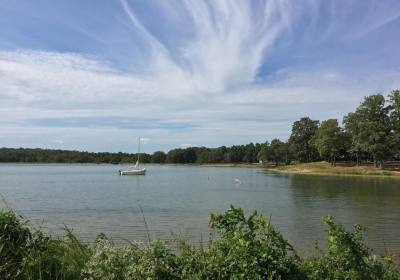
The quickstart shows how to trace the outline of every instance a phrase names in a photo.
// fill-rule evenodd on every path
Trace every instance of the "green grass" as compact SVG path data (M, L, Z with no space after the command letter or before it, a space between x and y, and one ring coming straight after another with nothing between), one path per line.
M306 164L301 164L289 165L281 166L274 168L277 170L287 171L292 170L302 171L311 170L332 169L333 167L332 168L329 164L319 163L308 163Z
M306 163L283 166L276 167L274 171L280 172L297 173L320 174L352 175L377 176L400 176L400 172L380 171L375 171L376 169L370 166L366 167L365 166L359 167L349 167L338 165L333 167L330 163L320 162L315 163Z

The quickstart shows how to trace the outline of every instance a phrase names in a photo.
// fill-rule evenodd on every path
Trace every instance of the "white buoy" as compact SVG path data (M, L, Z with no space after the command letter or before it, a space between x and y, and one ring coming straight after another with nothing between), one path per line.
M238 183L240 183L242 182L237 179L234 180Z

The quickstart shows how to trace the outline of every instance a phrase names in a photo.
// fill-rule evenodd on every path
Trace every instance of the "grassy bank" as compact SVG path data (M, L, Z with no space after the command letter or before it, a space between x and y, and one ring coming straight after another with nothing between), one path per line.
M335 166L333 166L329 163L325 162L319 162L317 163L307 163L290 165L284 166L280 166L272 170L276 172L294 173L305 174L318 174L322 175L325 174L348 175L380 176L389 176L396 177L400 178L400 169L397 163L393 164L387 163L386 168L382 170L375 168L372 164L360 166L357 167L350 163L339 163Z
M299 255L291 245L271 223L271 218L266 219L255 211L250 217L246 218L242 209L232 207L223 214L211 215L209 226L217 238L210 238L208 242L197 248L189 244L187 238L177 236L171 241L151 240L149 233L145 243L134 241L121 248L117 247L102 233L91 243L83 242L67 228L63 239L53 237L43 232L41 228L37 228L11 210L3 210L0 215L0 279L7 279L372 279L400 279L400 275L395 265L394 257L391 253L375 257L365 244L363 235L368 229L356 224L352 230L348 231L339 223L335 223L332 217L328 215L323 219L328 237L328 247L324 250L320 250L317 245L315 253L310 257L305 258Z

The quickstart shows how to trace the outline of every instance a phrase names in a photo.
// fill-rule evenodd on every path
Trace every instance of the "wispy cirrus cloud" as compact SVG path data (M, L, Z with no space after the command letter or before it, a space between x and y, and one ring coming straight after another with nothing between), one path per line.
M370 50L365 41L358 43L354 38L361 35L374 48L373 30L389 26L398 20L394 7L400 7L396 2L386 2L377 10L371 1L354 4L331 0L328 4L312 0L301 3L286 1L267 1L263 2L241 1L171 1L153 2L149 5L122 0L114 8L115 22L108 19L114 33L129 34L116 41L115 36L105 35L105 31L70 23L70 28L103 46L106 51L99 54L99 48L96 44L96 56L88 48L82 53L65 43L67 51L55 48L35 49L23 44L18 48L0 50L0 113L2 117L0 128L6 135L8 145L29 146L40 146L44 139L64 139L66 148L91 150L128 149L133 134L153 140L146 147L151 151L195 144L179 143L210 143L215 146L259 142L276 138L287 139L293 122L301 117L308 116L316 119L339 118L356 108L364 96L379 92L386 93L399 86L400 72L396 66L396 56L385 57ZM109 50L114 47L128 53L126 46L136 45L131 54L141 60L120 65L123 58L117 58ZM399 45L399 41L388 36L386 40ZM63 23L76 15L66 14Z

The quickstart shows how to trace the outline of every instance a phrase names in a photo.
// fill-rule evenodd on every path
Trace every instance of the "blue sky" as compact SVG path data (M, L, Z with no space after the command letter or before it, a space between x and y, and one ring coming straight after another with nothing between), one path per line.
M0 146L119 152L135 152L138 136L144 139L141 151L149 153L181 147L194 146L214 147L270 141L275 138L285 141L291 133L291 124L302 117L323 120L337 118L341 122L344 115L354 110L365 96L378 93L387 94L392 90L400 88L400 1L341 0L323 1L236 1L232 0L138 1L120 0L100 1L0 0Z

